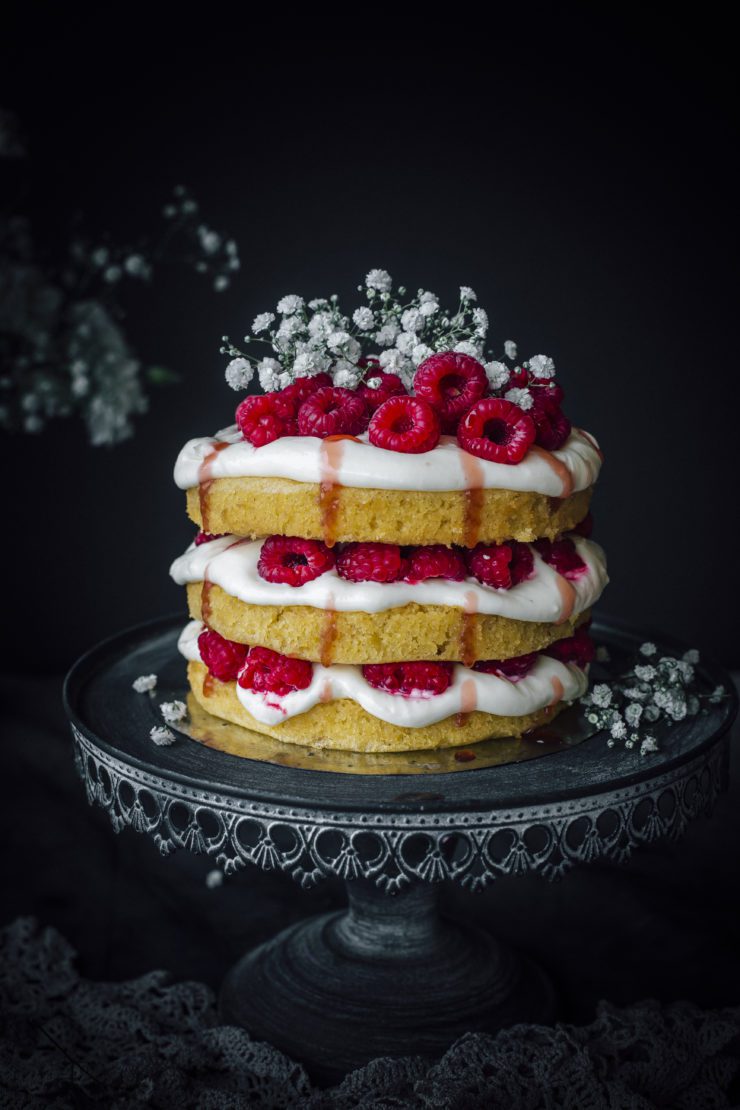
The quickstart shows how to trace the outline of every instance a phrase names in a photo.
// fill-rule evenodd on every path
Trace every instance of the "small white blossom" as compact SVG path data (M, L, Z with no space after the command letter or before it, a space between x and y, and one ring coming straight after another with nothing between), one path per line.
M185 703L179 699L174 701L161 703L160 707L160 711L164 719L167 724L175 724L183 720L187 715L187 708Z
M204 226L200 226L197 230L199 241L203 251L207 254L215 254L219 249L221 245L221 239L220 235Z
M282 371L278 377L278 388L281 390L289 386L293 381L293 374L288 371Z
M476 343L471 340L466 340L457 343L454 347L453 350L458 353L462 353L478 359L480 358L482 352L480 344Z
M124 264L124 269L130 276L137 277L144 279L150 276L151 271L149 265L141 254L132 254L125 259Z
M387 271L380 269L372 269L367 273L365 281L367 287L382 292L389 292L392 286L392 279L390 275Z
M274 314L269 312L265 312L257 315L254 320L252 326L252 331L255 335L268 329L275 318Z
M231 360L228 364L225 371L225 377L228 384L233 390L243 390L247 388L253 379L254 371L250 362L246 358L238 357Z
M659 719L660 715L660 710L655 705L649 704L644 706L644 711L643 715L645 720L651 723L653 723Z
M509 360L515 361L517 357L517 345L515 341L509 340L504 342L504 349L505 355Z
M105 269L103 276L105 281L111 284L118 282L122 276L123 271L119 265L111 265Z
M423 296L431 299L424 300L422 299L419 305L419 311L422 317L429 318L438 312L439 308L439 304L434 294L426 293Z
M418 336L412 332L404 331L397 337L396 344L397 349L407 356L412 356L413 351L419 344Z
M608 685L602 683L594 686L591 693L593 704L601 708L607 708L611 704L612 698L612 691Z
M220 869L212 869L206 874L205 883L208 889L215 889L223 884L224 874Z
M371 309L367 306L358 308L354 311L352 319L356 326L361 331L367 331L373 328L375 323L374 315Z
M375 341L381 346L388 347L394 343L399 333L400 329L396 323L392 322L386 322L374 336Z
M406 359L401 352L396 349L382 351L379 357L379 361L382 368L389 372L396 373L400 373L406 371L409 366L409 360Z
M475 327L475 333L478 338L484 339L487 334L489 324L488 315L484 309L477 307L473 310L472 316Z
M676 670L685 685L689 684L693 681L695 673L694 667L691 663L684 660L678 660L676 663Z
M510 379L510 372L504 363L497 361L491 361L484 366L489 383L492 389L498 390L504 387Z
M633 702L625 708L624 714L627 722L633 728L638 726L643 712L643 708L639 703Z
M433 349L426 344L420 343L413 348L412 355L412 361L414 366L418 366L429 357L433 354Z
M656 676L657 672L654 666L649 664L645 665L636 665L634 669L636 677L641 681L648 682L652 680Z
M277 310L281 315L290 316L299 312L303 308L304 302L303 298L297 295L286 295L277 303Z
M611 723L610 731L612 738L617 740L624 739L627 735L627 729L624 721L619 717Z
M402 313L401 320L401 324L404 331L409 332L417 332L423 327L424 321L422 316L419 310L415 308L410 308Z
M726 695L725 687L722 685L717 685L708 698L709 704L718 704Z
M108 262L109 256L109 250L105 247L99 247L92 252L90 257L93 264L98 267L102 268Z
M477 301L477 295L470 287L464 286L460 286L460 299L464 302L473 302Z
M655 737L651 735L647 735L643 740L640 747L640 755L643 755L655 752L659 750L657 741Z
M275 358L265 357L257 364L257 370L261 387L264 392L271 392L278 388L279 384L279 376L281 369L280 363Z
M533 407L533 399L531 393L528 389L515 387L507 391L503 396L506 400L519 406L522 410L527 411Z
M276 333L276 339L279 345L288 345L298 334L304 330L304 326L300 318L295 316L287 316L282 319Z
M214 278L213 287L216 292L224 292L230 285L230 278L224 274L219 274Z
M555 377L555 366L554 362L550 357L543 355L537 355L528 360L528 368L534 377L549 379Z
M138 693L150 692L154 690L157 684L157 675L155 674L138 676L132 684L133 689Z
M362 374L361 370L352 364L342 360L337 366L333 373L334 386L341 388L354 389L359 383Z
M696 649L690 649L684 653L683 658L684 661L691 664L696 665L700 662L700 652Z
M175 734L170 729L165 726L154 726L149 733L150 739L158 746L168 746L175 742L176 738Z
M374 390L379 388L382 384L383 379L379 377L372 377L366 380L366 384L369 388Z
M641 654L647 657L652 657L657 653L657 649L655 644L651 642L644 642L639 649Z
M299 344L296 349L300 352L296 355L293 368L296 376L313 376L327 370L330 364L330 358L318 348L305 344Z

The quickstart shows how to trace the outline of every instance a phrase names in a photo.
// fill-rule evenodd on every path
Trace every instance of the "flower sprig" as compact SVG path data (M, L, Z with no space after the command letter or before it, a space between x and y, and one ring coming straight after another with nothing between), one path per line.
M257 314L241 348L224 335L221 353L230 356L225 378L233 389L247 389L256 373L261 387L267 392L287 387L298 377L330 373L336 386L354 388L380 369L398 375L406 387L410 389L417 366L433 353L452 350L483 360L492 388L501 389L508 383L513 367L484 352L489 324L487 312L477 305L477 296L469 286L460 287L458 304L454 312L442 309L438 295L421 288L412 296L403 285L394 290L391 275L382 269L371 269L357 292L364 293L365 303L345 314L336 295L306 301L295 293L281 298L275 310ZM503 357L513 364L517 356L516 343L506 340ZM260 357L250 353L255 343L265 343L272 353ZM545 356L536 356L550 364Z
M687 651L681 658L665 655L659 657L655 644L647 642L640 647L637 659L629 670L610 682L597 683L581 700L588 722L610 733L606 745L613 747L619 744L629 750L638 747L641 755L658 751L658 739L649 731L649 727L662 720L675 722L698 715L705 705L717 704L727 696L724 686L718 686L709 694L700 693L696 681L696 666L699 662L699 652L694 649ZM597 650L597 660L607 661L609 656L605 648Z

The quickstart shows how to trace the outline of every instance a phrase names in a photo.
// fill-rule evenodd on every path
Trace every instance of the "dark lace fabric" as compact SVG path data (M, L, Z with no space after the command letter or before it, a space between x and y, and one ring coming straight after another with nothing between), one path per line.
M157 971L123 983L96 983L80 978L74 967L75 951L54 929L40 929L32 919L20 918L0 933L2 1044L0 1048L0 1104L10 1110L88 1106L127 1110L134 1107L223 1108L245 1107L332 1110L411 1108L443 1110L535 1110L564 1107L574 1110L665 1108L676 1110L712 1110L733 1105L740 1061L740 1007L703 1011L688 1002L665 1005L649 1002L620 1009L601 1003L595 1021L586 1026L519 1026L495 1036L471 1034L455 1042L437 1063L416 1057L375 1060L329 1090L316 1090L301 1066L238 1028L219 1026L212 990L195 982L170 983L165 972Z

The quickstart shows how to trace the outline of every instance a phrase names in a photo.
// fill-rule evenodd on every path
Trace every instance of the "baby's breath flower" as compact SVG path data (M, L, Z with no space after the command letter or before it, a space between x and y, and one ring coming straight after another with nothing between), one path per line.
M477 301L477 296L473 289L467 286L460 286L460 300L465 303Z
M624 713L625 719L630 726L635 727L639 724L643 711L642 705L635 702L633 702L626 706Z
M171 702L163 702L160 706L160 711L164 719L167 724L176 724L183 720L187 715L187 708L185 702L179 700L175 700Z
M646 735L643 740L640 747L640 754L641 756L646 754L655 752L659 750L657 739L651 735Z
M381 346L388 347L394 343L400 331L399 325L393 322L388 322L381 327L374 337L375 341Z
M217 888L223 884L224 874L220 869L215 868L208 871L205 877L205 885L209 890Z
M138 693L151 692L156 688L157 682L157 674L150 674L137 677L132 684L133 689Z
M379 361L384 370L393 373L400 373L408 369L409 361L398 349L390 349L382 352L379 357Z
M657 672L655 667L649 664L645 665L636 665L634 669L635 676L641 681L649 682L651 680L656 676Z
M257 370L261 387L266 392L272 392L278 388L281 365L275 358L267 357L261 360L257 366Z
M364 332L374 328L375 320L372 310L366 305L355 310L352 317L353 321L359 330Z
M528 368L534 377L549 379L555 377L555 366L554 362L550 357L543 355L537 355L528 360Z
M419 344L418 336L412 332L403 331L396 339L396 346L399 351L408 356L413 356L413 351Z
M624 720L617 716L613 721L610 728L610 732L613 739L624 739L627 735L627 729Z
M516 341L508 340L504 342L504 348L505 356L512 361L515 361L517 357L517 346Z
M475 327L475 333L478 338L485 339L488 329L489 320L486 311L480 307L476 307L472 312L472 316Z
M427 319L435 315L439 311L439 306L436 298L432 299L420 301L419 310L421 316ZM434 297L434 294L423 294L424 297Z
M231 360L226 367L225 376L227 382L230 387L235 390L243 390L247 388L253 379L254 373L253 367L247 359L242 357L238 357Z
M209 229L205 226L200 226L197 230L199 241L203 251L207 254L215 254L221 246L221 238L219 234Z
M366 384L369 388L374 389L378 389L382 384L382 379L379 377L372 377L366 380Z
M722 685L717 685L708 698L709 704L718 704L726 695L725 687Z
M481 357L482 352L480 344L470 340L465 340L455 344L453 350L456 352L465 354L478 359Z
M647 657L652 657L657 653L657 649L655 644L651 642L644 642L639 649L641 654Z
M434 353L431 347L424 343L420 343L413 347L412 356L411 355L414 366L418 366Z
M285 316L289 316L299 312L303 308L304 302L303 298L297 295L286 295L277 303L277 312Z
M367 287L381 292L389 292L392 286L392 279L390 275L387 271L380 269L372 269L367 273L365 281Z
M504 395L505 399L519 406L522 410L527 411L533 407L533 399L531 393L528 389L515 387L507 391Z
M257 315L254 320L252 326L252 331L254 334L258 334L268 329L270 325L275 319L274 313L264 312Z
M594 686L591 692L593 704L601 708L605 708L609 707L612 701L612 690L607 684L603 683Z
M175 734L167 726L153 726L149 733L150 739L158 746L168 746L175 742L176 738Z
M694 649L689 649L682 657L684 661L693 665L697 665L700 661L700 654L698 650Z
M409 332L417 332L424 326L424 320L420 311L416 307L403 312L401 318L401 325L404 331Z
M485 364L484 366L490 385L493 390L498 390L504 387L510 379L510 372L504 363L497 361L492 361Z
M333 373L333 380L335 386L342 388L354 389L360 382L362 375L362 370L355 365L345 360L340 360L335 366Z

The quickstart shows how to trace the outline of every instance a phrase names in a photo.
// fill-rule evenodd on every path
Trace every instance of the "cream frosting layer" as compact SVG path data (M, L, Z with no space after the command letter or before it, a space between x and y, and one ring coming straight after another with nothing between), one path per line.
M414 584L402 582L391 583L353 582L342 579L334 568L300 587L268 582L259 576L257 567L263 540L250 541L229 535L198 546L192 545L171 565L170 574L178 585L207 580L215 584L231 596L251 605L290 606L308 606L326 611L376 613L411 604L454 607L472 613L500 616L522 621L557 622L590 608L599 598L608 581L604 551L598 544L576 535L570 536L588 569L572 581L566 580L544 561L533 547L534 576L506 591L488 587L471 578L456 582L437 578Z
M428 726L462 712L479 711L499 716L523 716L564 700L570 702L585 694L588 682L586 672L573 664L567 664L541 654L530 672L517 682L478 672L459 664L453 666L453 681L443 694L412 697L393 695L372 687L364 678L360 666L334 664L326 668L314 663L312 681L306 689L292 692L285 696L258 693L235 685L240 704L261 724L275 726L322 703L345 698L355 701L368 713L392 725L414 728ZM191 621L182 632L177 645L187 660L202 662L197 639L204 626L200 621Z
M366 433L357 440L325 441L315 437L285 437L258 448L245 441L235 424L211 437L192 438L180 451L174 470L175 482L180 489L193 488L203 480L246 477L281 478L307 483L331 482L346 487L411 491L461 491L473 488L502 489L562 497L587 488L597 480L602 460L596 441L587 433L575 428L562 448L551 453L534 446L519 464L507 465L476 458L462 449L454 436L442 436L439 445L427 453L411 454L389 451L369 444Z

